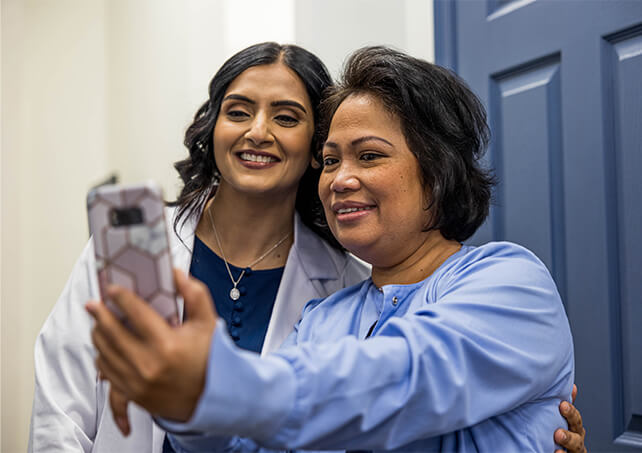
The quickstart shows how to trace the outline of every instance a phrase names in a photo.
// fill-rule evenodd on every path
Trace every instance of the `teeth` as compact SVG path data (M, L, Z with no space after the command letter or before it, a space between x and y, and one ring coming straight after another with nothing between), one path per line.
M336 212L339 214L343 214L360 211L368 210L371 208L367 207L355 208L357 207L353 208L346 208L340 209Z
M254 162L259 162L264 163L275 162L278 160L274 158L269 156L252 154L251 153L243 152L240 156L242 160Z

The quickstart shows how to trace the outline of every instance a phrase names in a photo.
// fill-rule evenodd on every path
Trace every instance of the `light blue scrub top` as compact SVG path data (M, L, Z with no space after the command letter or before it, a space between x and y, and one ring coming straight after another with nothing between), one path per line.
M265 357L237 348L220 320L212 339L205 388L192 419L185 423L161 421L164 428L185 434L169 436L176 451L261 451L304 448L308 450L438 451L549 452L554 451L553 430L566 424L557 411L560 400L570 398L574 375L572 336L560 297L548 270L530 251L505 241L477 247L463 246L428 278L416 284L376 287L370 279L308 304L295 331L278 352ZM376 320L370 339L365 338Z

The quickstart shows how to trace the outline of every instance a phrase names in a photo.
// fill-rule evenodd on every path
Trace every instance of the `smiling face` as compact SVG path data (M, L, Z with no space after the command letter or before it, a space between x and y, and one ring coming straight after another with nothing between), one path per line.
M427 201L418 162L406 143L399 119L386 110L378 98L365 94L350 96L340 104L332 119L328 137L323 149L324 168L320 179L319 192L330 228L340 243L354 254L376 266L385 267L398 264L420 247L429 233L423 232L428 220Z
M221 175L221 185L246 194L277 196L281 199L285 196L295 197L299 182L312 158L310 146L314 131L313 109L303 83L293 71L281 63L251 67L241 73L229 86L224 96L214 129L213 138L215 160Z

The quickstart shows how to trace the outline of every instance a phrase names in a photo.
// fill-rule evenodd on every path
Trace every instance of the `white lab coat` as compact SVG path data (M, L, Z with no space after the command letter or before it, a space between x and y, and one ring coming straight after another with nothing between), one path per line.
M149 414L134 404L129 405L129 414L132 430L128 437L123 437L114 422L108 399L108 383L98 380L94 360L96 354L90 338L92 320L84 308L85 301L99 299L92 241L89 241L76 264L62 294L37 337L35 349L35 389L30 431L29 452L105 452L160 453L165 434L152 420ZM299 319L304 304L310 299L324 297L342 288L360 282L370 274L367 266L353 257L335 250L302 223L299 216L295 214L294 237L277 295L262 351L265 354L278 348ZM170 244L174 266L188 272L190 267L196 221L188 220L180 231L181 240L174 234L170 234ZM166 209L169 231L173 232L173 209Z

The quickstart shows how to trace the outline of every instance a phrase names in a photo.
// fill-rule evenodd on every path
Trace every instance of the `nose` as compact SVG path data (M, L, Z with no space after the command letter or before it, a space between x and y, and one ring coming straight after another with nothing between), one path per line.
M270 129L267 117L263 114L258 114L253 119L245 135L245 136L254 146L259 146L272 143L273 139Z
M334 174L334 177L330 184L330 190L339 193L358 190L360 187L360 181L354 167L349 163L345 161L341 162L339 167Z

